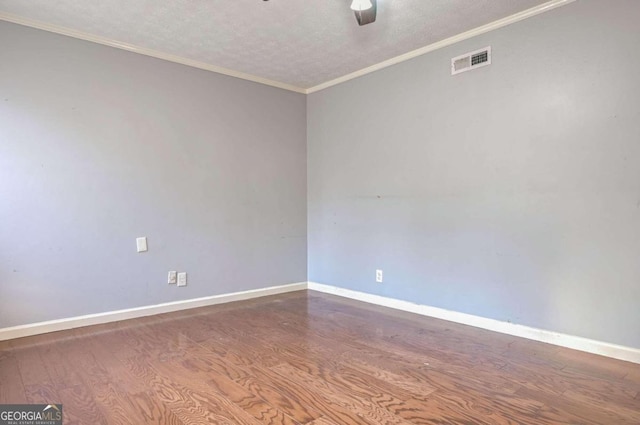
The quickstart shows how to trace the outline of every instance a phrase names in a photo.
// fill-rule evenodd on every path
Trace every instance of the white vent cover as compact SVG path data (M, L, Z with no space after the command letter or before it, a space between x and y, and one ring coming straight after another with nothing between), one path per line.
M451 59L451 74L453 75L481 67L486 66L491 64L491 46L461 55Z

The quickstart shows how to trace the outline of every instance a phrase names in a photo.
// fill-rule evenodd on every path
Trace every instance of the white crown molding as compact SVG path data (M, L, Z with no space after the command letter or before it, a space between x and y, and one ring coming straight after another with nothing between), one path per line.
M447 46L514 23L568 4L577 0L552 0L540 5L490 23L404 54L395 57L340 77L309 88L303 88L218 66L165 53L72 29L26 18L16 15L0 11L0 20L18 24L112 47L176 63L270 86L304 94L310 94L388 67L417 57Z
M335 79L328 81L307 89L305 93L310 94L342 83L391 66L417 57L442 48L509 25L571 3L577 0L552 0L545 3L490 23L423 47L362 69Z
M0 20L51 32L120 49L180 64L213 72L274 87L299 93L306 94L306 89L284 83L206 63L134 45L76 30L60 26L26 18L16 15L0 11Z
M0 329L0 341L81 327L118 321L183 310L262 297L296 291L305 290L307 286L306 282L296 283L212 296L153 305L68 318L18 326Z
M496 320L415 303L351 290L314 282L308 282L308 289L330 294L377 305L467 325L537 341L604 356L640 364L640 349L613 344L521 325Z

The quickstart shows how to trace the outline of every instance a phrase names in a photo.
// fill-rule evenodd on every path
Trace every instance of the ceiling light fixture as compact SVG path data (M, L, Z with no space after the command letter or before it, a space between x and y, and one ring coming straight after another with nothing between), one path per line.
M355 11L362 11L367 10L373 7L371 0L353 0L351 5L351 9Z
M377 13L377 0L352 0L351 8L354 12L357 21L360 26L366 25L375 22Z

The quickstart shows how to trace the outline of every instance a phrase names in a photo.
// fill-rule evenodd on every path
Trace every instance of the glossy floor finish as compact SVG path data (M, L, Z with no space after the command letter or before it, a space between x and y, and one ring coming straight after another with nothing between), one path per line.
M312 292L301 292L31 337L0 343L0 403L64 403L65 424L410 424L436 423L519 424L640 424L640 366L452 323L408 314Z

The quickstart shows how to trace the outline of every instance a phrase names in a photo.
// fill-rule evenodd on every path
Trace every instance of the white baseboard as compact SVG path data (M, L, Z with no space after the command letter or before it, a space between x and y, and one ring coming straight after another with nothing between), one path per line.
M382 306L467 325L564 347L618 359L640 364L640 349L623 346L545 330L496 320L405 301L351 290L314 282L308 282L308 289Z
M101 313L42 322L5 328L0 328L0 341L63 330L136 318L188 309L256 298L307 289L307 282L296 283L218 295L140 307Z
M0 341L63 330L136 318L206 306L250 299L308 289L430 317L436 318L520 337L640 364L640 349L623 346L535 328L429 306L337 287L314 282L302 282L283 285L166 303L49 321L0 329Z

